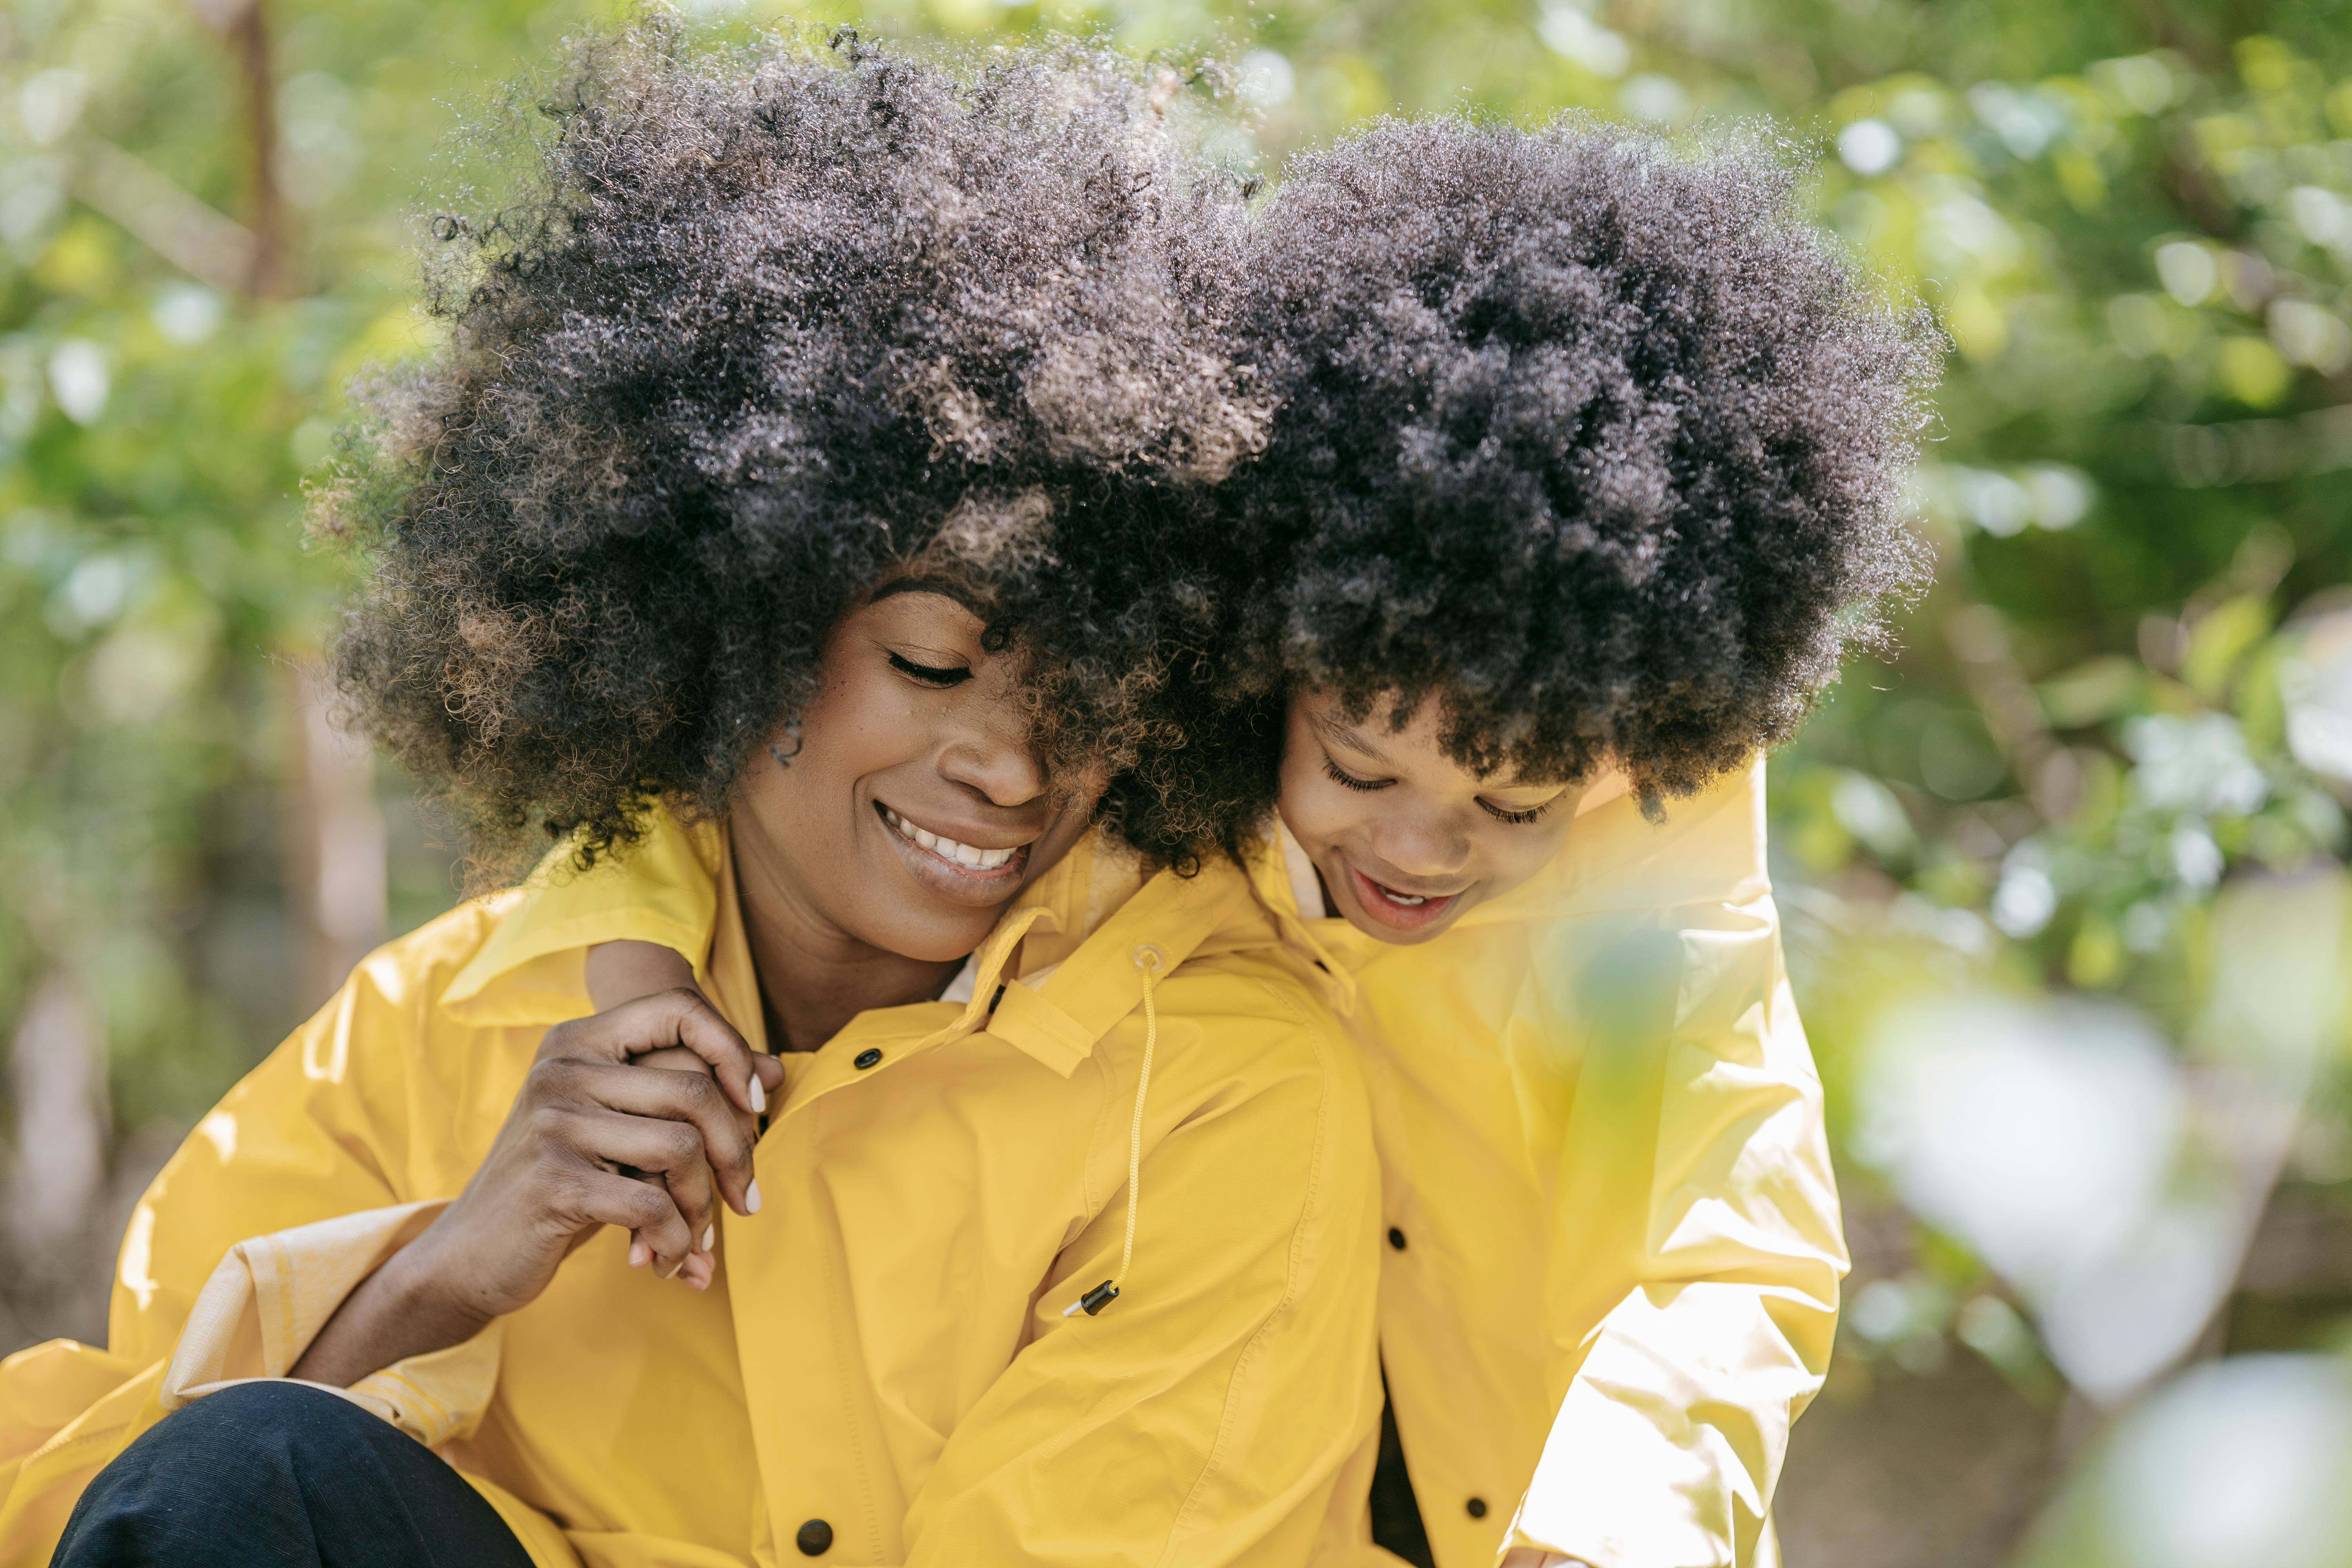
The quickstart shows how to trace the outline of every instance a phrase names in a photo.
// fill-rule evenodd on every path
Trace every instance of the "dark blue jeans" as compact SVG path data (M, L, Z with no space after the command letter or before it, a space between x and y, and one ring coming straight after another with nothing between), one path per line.
M176 1411L134 1442L96 1477L79 1500L51 1568L530 1568L524 1550L488 1502L433 1452L367 1411L316 1387L262 1382L225 1390Z

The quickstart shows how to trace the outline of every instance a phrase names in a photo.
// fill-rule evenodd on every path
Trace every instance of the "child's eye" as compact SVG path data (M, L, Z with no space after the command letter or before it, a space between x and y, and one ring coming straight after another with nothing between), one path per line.
M1523 810L1511 810L1497 806L1482 799L1479 804L1488 814L1500 822L1516 825L1526 825L1537 822L1549 811L1554 802L1548 801L1539 805Z
M923 684L941 689L952 688L971 679L973 673L970 668L959 666L935 667L919 664L896 652L889 652L887 656L892 668Z
M1392 780L1366 780L1344 772L1327 755L1324 760L1324 771L1331 781L1348 789L1365 792L1378 791L1391 786Z

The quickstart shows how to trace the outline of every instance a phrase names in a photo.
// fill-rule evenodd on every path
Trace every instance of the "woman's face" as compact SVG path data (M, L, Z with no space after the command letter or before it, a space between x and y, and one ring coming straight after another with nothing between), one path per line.
M1017 649L993 654L982 647L983 621L950 584L912 575L886 583L833 629L820 670L821 693L747 770L732 811L740 855L771 879L810 921L883 952L940 963L961 958L976 948L1007 904L1083 836L1103 784L1053 781L1032 746Z
M1447 757L1439 743L1441 720L1437 702L1425 701L1402 731L1391 733L1384 703L1360 726L1342 722L1335 697L1309 691L1292 698L1280 777L1279 814L1313 861L1334 909L1367 935L1401 945L1425 942L1446 931L1469 907L1508 892L1531 876L1557 852L1576 813L1577 786L1481 777Z

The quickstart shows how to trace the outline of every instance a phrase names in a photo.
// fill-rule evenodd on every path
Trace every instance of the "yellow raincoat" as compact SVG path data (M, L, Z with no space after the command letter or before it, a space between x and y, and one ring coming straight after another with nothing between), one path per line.
M787 1089L756 1152L763 1212L723 1218L717 1281L702 1296L625 1267L625 1237L608 1229L567 1261L546 1293L473 1342L379 1372L347 1394L436 1447L498 1507L539 1563L691 1568L803 1561L803 1526L825 1521L824 1562L863 1564L1360 1563L1380 1396L1373 1352L1379 1187L1360 1074L1305 965L1232 868L1146 883L1091 838L1024 896L977 954L974 996L865 1013L819 1052L786 1056ZM224 1100L152 1186L125 1235L105 1350L57 1341L0 1362L0 1568L44 1563L83 1485L165 1411L230 1380L284 1373L350 1288L460 1189L491 1143L547 1026L587 1013L582 950L627 936L686 952L723 1012L757 1045L762 1019L720 833L676 830L588 877L473 901L370 957L331 1003ZM1083 1289L1118 1272L1127 1217L1130 1123L1147 1038L1139 947L1166 960L1143 1130L1134 1265L1100 1316L1062 1315Z
M1847 1268L1825 1135L1821 1086L1788 988L1765 862L1762 762L1651 825L1623 795L1581 816L1544 873L1422 946L1386 945L1320 912L1311 866L1270 846L1253 867L1262 897L1355 994L1342 1006L1367 1063L1385 1191L1381 1351L1400 1436L1438 1568L1484 1568L1507 1546L1540 1547L1605 1568L1713 1568L1774 1556L1766 1519L1790 1424L1818 1389L1832 1348L1839 1281ZM1302 891L1319 915L1298 920Z

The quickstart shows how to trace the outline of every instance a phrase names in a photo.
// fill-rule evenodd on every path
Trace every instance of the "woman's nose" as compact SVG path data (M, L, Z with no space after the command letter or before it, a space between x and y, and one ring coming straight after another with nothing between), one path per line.
M1047 774L1032 744L1025 729L990 722L956 736L941 752L940 765L942 775L979 795L992 806L1010 809L1026 805L1045 795Z

